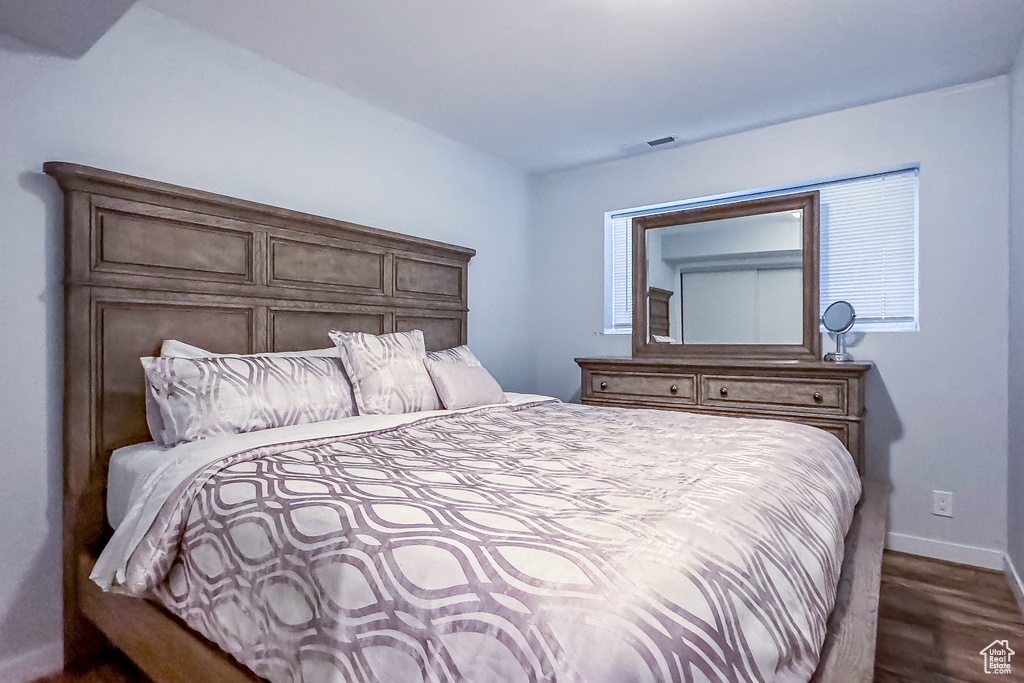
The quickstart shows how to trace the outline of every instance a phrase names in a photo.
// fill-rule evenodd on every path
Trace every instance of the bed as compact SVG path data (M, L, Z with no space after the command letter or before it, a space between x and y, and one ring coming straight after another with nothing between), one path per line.
M315 349L324 345L329 330L378 334L420 330L429 351L464 345L467 339L467 268L473 250L66 163L45 164L65 192L64 604L66 661L72 668L89 662L98 650L113 644L156 681L253 681L256 676L195 629L239 653L216 626L203 626L204 603L168 588L174 584L176 539L210 534L215 513L195 518L210 492L239 483L253 462L277 463L272 469L363 459L362 465L330 474L363 497L360 504L385 506L354 529L366 565L391 569L391 591L410 591L406 605L425 596L445 603L439 608L449 623L475 624L438 651L400 645L401 635L435 627L390 594L384 600L393 610L367 641L384 653L376 663L365 655L354 656L363 669L347 669L320 641L301 641L315 657L289 662L290 647L279 647L252 666L271 678L377 679L407 671L446 671L450 679L503 680L511 658L533 658L524 680L593 680L594 652L614 652L621 638L579 605L597 606L606 613L610 595L623 595L622 558L664 558L661 546L619 540L606 565L583 553L580 536L593 537L616 487L633 502L619 506L634 522L611 525L619 530L645 527L647 518L668 519L694 510L678 507L672 493L682 481L698 501L701 481L722 490L726 475L742 480L738 460L708 464L701 476L665 465L667 457L652 450L653 462L616 461L599 423L620 425L613 432L641 439L645 428L683 435L687 421L699 421L712 435L701 440L744 442L747 449L767 439L804 455L782 466L770 488L792 487L795 502L778 510L830 508L831 515L800 518L832 529L811 543L808 577L776 576L777 593L816 593L804 601L817 616L803 627L778 629L788 617L754 617L764 642L800 634L796 647L781 651L777 680L871 680L885 492L867 482L862 486L842 447L823 431L771 422L560 405L539 397L513 397L509 404L412 417L408 423L369 426L354 437L303 431L282 445L245 443L238 460L180 488L184 503L160 507L160 524L169 531L144 542L153 561L127 570L138 582L138 591L163 602L103 591L89 577L112 536L107 520L106 484L111 451L148 440L141 357L154 356L163 340L179 338L215 353L255 353ZM410 516L437 514L440 504L392 482L375 488L357 480L370 470L433 462L434 472L505 466L484 456L530 433L525 451L501 451L529 474L527 490L488 491L492 508L461 518L444 541L462 535L463 555L384 533ZM603 670L627 679L647 665L655 680L690 680L670 648L639 645L660 633L669 641L679 640L683 599L666 608L663 600L627 620L637 634L627 649L645 663L626 664L632 655L611 658ZM534 624L507 625L514 615L533 613L533 593L553 593L557 613L581 615L568 621L579 639L600 643L611 632L607 647L577 654L547 652ZM464 582L476 572L516 574L520 592L494 590L484 600L477 582L472 591L483 605L472 617L450 595L433 594L458 584L453 578L421 575L432 553ZM343 616L365 625L376 608L369 601L331 610L318 603L288 600L283 623L308 623L297 604L328 615L334 624ZM713 661L698 670L709 680L757 678L764 663ZM587 450L586 475L569 485L559 468L573 468L566 454L579 445L579 433L592 434L593 448ZM752 481L730 499L705 492L707 505L740 508L765 484ZM521 515L502 495L525 496L527 509L548 511L533 517ZM760 613L775 597L746 597L747 613ZM586 512L547 514L551 508L587 501ZM491 567L475 566L469 558L487 547ZM569 661L575 678L540 661ZM415 505L386 502L388 496L417 496ZM437 461L445 442L463 444ZM705 642L715 629L691 636L691 643ZM538 546L535 539L543 530L553 545ZM655 509L643 492L660 491ZM364 590L380 599L382 588L373 584ZM482 435L505 435L480 447ZM572 438L557 426L577 424ZM436 441L432 451L408 445ZM533 567L544 567L545 576L528 576ZM727 524L748 523L739 512ZM491 623L490 645L480 640ZM755 532L750 544L765 546ZM635 442L618 445L639 452Z

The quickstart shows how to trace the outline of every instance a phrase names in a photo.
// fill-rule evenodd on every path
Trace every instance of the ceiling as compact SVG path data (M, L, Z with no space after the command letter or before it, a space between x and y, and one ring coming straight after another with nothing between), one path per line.
M81 57L134 4L135 0L90 0L86 2L71 0L0 0L0 32L34 44L58 55L73 58Z
M145 4L197 28L532 172L551 170L648 150L645 140L675 135L674 145L797 118L1007 73L1024 36L1024 0L511 0L144 0ZM0 0L28 8L42 0ZM75 6L77 0L45 0ZM102 4L126 4L125 0L103 0Z
M1006 73L1024 36L1024 0L511 0L188 0L145 0L146 4L298 72L530 170L549 170L622 155L646 140L674 135L680 143Z

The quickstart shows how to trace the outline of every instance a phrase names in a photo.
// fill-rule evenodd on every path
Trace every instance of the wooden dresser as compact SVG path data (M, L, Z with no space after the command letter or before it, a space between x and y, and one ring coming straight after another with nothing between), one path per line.
M864 376L871 363L837 363L765 360L686 360L671 358L576 358L582 372L581 400L583 404L640 408L652 408L789 420L821 428L836 435L853 455L859 471L863 472L864 428Z

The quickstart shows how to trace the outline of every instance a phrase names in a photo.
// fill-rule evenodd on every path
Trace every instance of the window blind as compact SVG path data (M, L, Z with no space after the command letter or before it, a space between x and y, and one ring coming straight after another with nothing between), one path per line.
M819 299L821 311L836 300L849 300L856 312L858 329L916 329L918 308L917 245L918 171L913 169L905 171L827 184L819 187L821 201L820 290Z
M854 306L857 316L856 329L860 331L918 329L918 169L914 167L876 174L706 199L701 199L613 212L606 215L607 229L610 233L609 280L606 284L606 332L630 333L632 322L632 287L631 238L633 218L692 208L812 190L820 191L820 245L819 300L821 312L835 300L847 300Z
M632 291L631 216L620 215L612 218L611 229L611 252L612 263L611 272L612 282L611 305L611 319L609 327L615 331L630 332L632 325Z

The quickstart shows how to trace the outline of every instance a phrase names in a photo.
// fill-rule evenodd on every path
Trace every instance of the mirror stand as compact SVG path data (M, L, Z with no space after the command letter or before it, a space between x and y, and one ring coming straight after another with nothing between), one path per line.
M847 351L845 338L846 332L835 332L836 342L836 351L825 354L824 360L831 362L849 362L854 360L853 356Z

